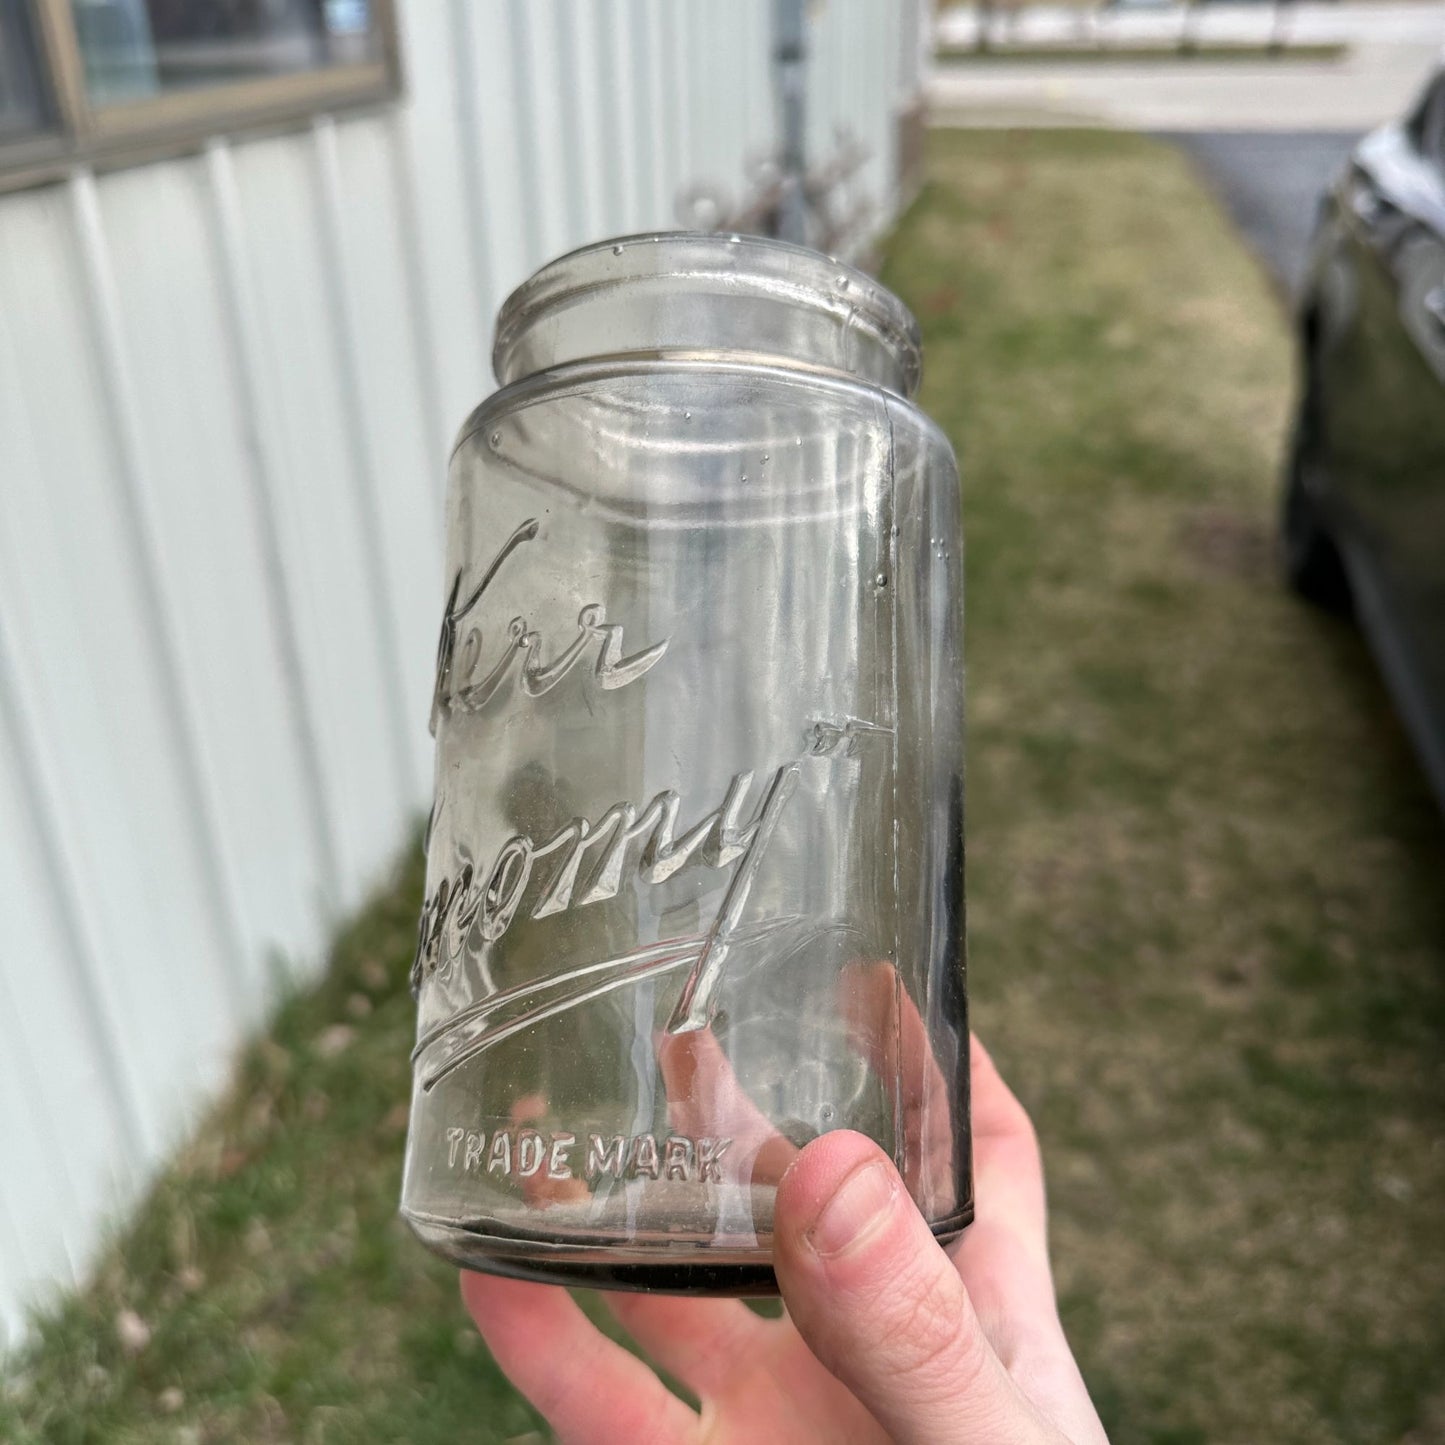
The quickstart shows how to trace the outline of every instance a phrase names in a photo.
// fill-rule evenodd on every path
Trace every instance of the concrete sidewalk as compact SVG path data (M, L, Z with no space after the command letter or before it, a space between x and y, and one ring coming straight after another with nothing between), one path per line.
M998 4L991 35L1000 43L1059 45L1093 40L1107 44L1170 44L1178 40L1184 25L1184 6L1177 4L1122 5L1103 11L1084 5L1027 5L1012 9L1006 0ZM1302 44L1356 43L1422 46L1438 50L1445 42L1445 5L1435 0L1416 0L1412 3L1282 3L1278 10L1281 36ZM1213 3L1196 5L1188 24L1199 43L1266 44L1273 37L1276 21L1274 5L1265 3ZM978 17L973 5L955 5L940 13L935 32L938 46L972 46L977 39Z
M1248 60L995 60L936 64L928 87L934 123L971 125L1099 125L1160 131L1364 131L1400 114L1418 92L1440 56L1445 36L1445 3L1407 5L1298 5L1291 18L1290 33L1303 44L1339 40L1351 46L1346 57L1334 62ZM1268 38L1271 5L1217 5L1201 6L1195 33L1200 43L1258 41ZM1113 14L1105 23L1119 43L1167 40L1178 35L1179 10L1170 7ZM1020 38L1035 43L1070 41L1078 36L1079 12L1039 8L1025 13L1020 22ZM963 43L973 13L952 10L939 17L939 43Z

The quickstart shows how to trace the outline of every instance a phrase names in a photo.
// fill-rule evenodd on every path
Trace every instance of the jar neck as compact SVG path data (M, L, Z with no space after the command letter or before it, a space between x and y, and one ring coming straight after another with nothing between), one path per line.
M915 393L922 368L917 322L895 296L866 274L814 251L762 238L695 233L661 233L598 243L548 263L508 299L499 317L492 362L500 385L573 362L619 356L730 356L843 374L910 398Z

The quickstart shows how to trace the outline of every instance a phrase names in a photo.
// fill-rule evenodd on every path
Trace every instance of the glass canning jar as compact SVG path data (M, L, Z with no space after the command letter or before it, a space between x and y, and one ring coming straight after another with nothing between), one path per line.
M548 264L510 298L499 315L493 361L500 387L465 423L451 460L443 611L432 713L437 758L425 897L412 980L420 1008L402 1213L425 1243L464 1266L558 1283L719 1293L770 1293L774 1190L791 1157L816 1134L846 1126L869 1134L891 1155L938 1238L951 1239L972 1217L964 938L962 570L958 478L949 443L911 401L921 373L917 325L898 299L865 274L806 249L754 238L661 233L598 243Z

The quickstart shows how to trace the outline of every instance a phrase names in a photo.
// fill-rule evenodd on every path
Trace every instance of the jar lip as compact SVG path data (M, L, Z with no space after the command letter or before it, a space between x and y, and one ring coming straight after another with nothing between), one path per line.
M906 394L915 388L921 368L921 334L913 314L894 293L859 268L808 247L763 236L731 232L653 231L614 237L584 245L547 262L509 295L498 313L492 362L498 381L504 385L519 378L510 374L509 357L520 337L554 308L628 281L711 275L748 279L823 311L851 312L854 320L867 326L896 355Z

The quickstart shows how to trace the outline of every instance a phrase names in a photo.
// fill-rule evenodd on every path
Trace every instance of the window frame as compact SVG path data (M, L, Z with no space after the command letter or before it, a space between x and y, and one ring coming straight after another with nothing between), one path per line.
M83 61L70 0L30 0L41 86L50 101L51 115L46 129L0 145L0 193L55 181L84 165L102 171L193 152L217 137L293 129L320 115L340 109L383 104L400 96L402 80L396 22L396 0L369 0L381 52L376 60L200 86L134 100L93 105L87 91Z

